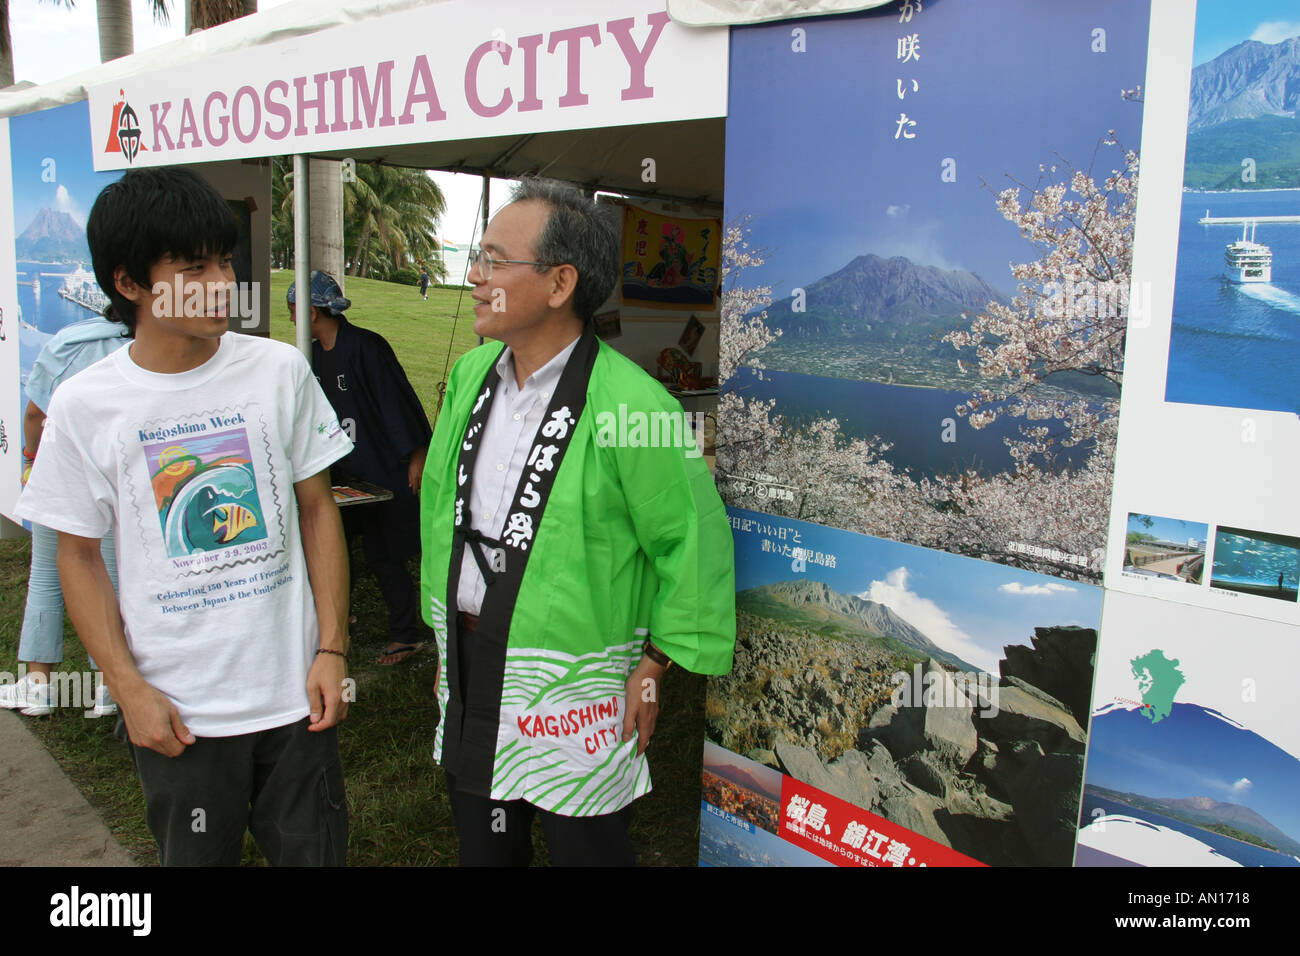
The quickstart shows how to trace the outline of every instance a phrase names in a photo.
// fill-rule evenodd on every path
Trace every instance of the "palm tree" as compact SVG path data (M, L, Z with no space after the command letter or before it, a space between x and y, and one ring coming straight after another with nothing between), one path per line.
M11 86L14 82L12 55L12 42L9 24L9 0L0 0L0 88ZM69 8L74 7L74 0L47 0Z
M133 53L132 21L129 0L100 0L97 4L101 63ZM9 0L0 0L0 88L13 85L12 40L9 25ZM155 21L165 24L169 21L169 9L167 0L149 0ZM75 0L39 0L60 5L70 9L75 8Z
M344 248L344 205L341 161L311 157L308 161L308 173L310 180L309 206L310 230L309 260L313 268L322 269L337 277L342 285L345 261Z
M312 269L321 269L336 277L342 283L344 258L342 252L342 190L338 161L309 159L308 173L310 184L309 208L310 224L309 259ZM272 175L271 225L272 264L278 268L293 268L295 247L294 218L295 179L293 158L289 155L273 158Z
M350 248L350 275L389 274L405 266L424 261L433 273L441 264L434 258L438 248L435 233L438 218L446 211L445 200L439 188L425 171L375 164L358 164L355 182L345 184L345 232Z
M436 280L445 277L445 268L437 257L436 228L439 217L445 213L445 200L436 183L422 170L363 163L356 165L356 181L344 184L345 227L348 265L346 274L387 279L397 270L423 263ZM277 157L273 162L271 208L271 253L274 266L289 269L293 263L293 172L290 157ZM313 268L322 267L313 254ZM313 192L319 177L312 175ZM312 232L318 231L314 217Z
M186 9L185 31L187 35L199 29L205 29L257 12L257 0L187 0Z
M288 156L277 156L272 159L271 210L271 257L272 267L282 269L292 268L294 264L293 201L292 193L293 185L292 159Z
M101 63L133 54L133 30L130 0L98 0L96 5L98 25ZM164 25L169 22L170 12L167 0L149 0L155 21ZM73 6L72 0L63 0L69 7Z

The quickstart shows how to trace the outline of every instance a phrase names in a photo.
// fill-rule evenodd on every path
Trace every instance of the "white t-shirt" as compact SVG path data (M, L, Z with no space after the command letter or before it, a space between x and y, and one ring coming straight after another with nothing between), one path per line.
M322 471L353 448L300 352L285 344L227 332L214 356L198 368L175 374L152 373L135 365L125 347L71 378L52 398L36 465L16 508L20 516L61 531L98 540L111 528L116 532L121 611L128 645L141 677L172 700L189 730L197 736L234 736L282 726L309 715L305 679L320 638L300 537L294 483Z

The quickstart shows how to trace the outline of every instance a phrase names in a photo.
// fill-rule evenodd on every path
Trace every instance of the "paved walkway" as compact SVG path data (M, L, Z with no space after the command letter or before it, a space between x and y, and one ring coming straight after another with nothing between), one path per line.
M135 866L128 852L120 845L79 791L25 724L31 719L7 710L0 710L0 866Z

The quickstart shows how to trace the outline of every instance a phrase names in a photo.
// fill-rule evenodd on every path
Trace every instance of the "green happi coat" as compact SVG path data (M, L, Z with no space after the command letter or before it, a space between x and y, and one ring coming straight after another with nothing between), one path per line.
M504 346L494 342L469 351L454 366L431 443L420 494L422 546L421 603L426 622L435 630L443 666L437 690L442 714L433 754L457 779L457 787L499 800L523 799L546 810L576 817L614 812L651 789L646 758L636 756L637 740L621 743L626 677L639 661L646 635L679 666L703 674L722 674L730 669L735 638L733 542L725 512L707 467L694 448L678 402L636 365L600 342L585 389L586 398L530 544L502 653L492 658L480 623L467 692L462 700L454 653L449 661L448 637L456 625L455 594L448 608L458 462L470 415ZM482 609L485 621L497 585L489 585Z

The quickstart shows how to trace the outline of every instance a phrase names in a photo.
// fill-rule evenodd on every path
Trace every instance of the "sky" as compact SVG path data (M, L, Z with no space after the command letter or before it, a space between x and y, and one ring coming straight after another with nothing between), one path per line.
M1213 716L1211 711L1185 703L1176 703L1170 717L1153 724L1137 710L1117 709L1094 719L1091 724L1086 784L1153 797L1183 799L1198 796L1249 806L1296 840L1300 840L1300 804L1295 800L1300 781L1300 760L1254 733Z
M68 214L83 228L91 204L104 185L119 177L119 173L96 173L91 169L89 135L84 108L46 110L11 118L11 158L14 174L14 221L20 234L42 208L48 207Z
M60 5L29 0L10 0L10 24L14 50L15 79L41 84L99 65L98 38L94 0L81 0L71 11ZM476 238L474 228L479 206L482 179L476 176L437 172L432 174L447 199L448 210L440 227L441 237L467 248ZM135 47L136 54L183 37L184 9L180 0L170 0L173 10L170 26L154 23L145 2L134 0L132 5ZM502 204L509 185L507 181L493 180L490 193L492 211ZM457 280L463 273L463 256L448 255L445 261ZM259 13L284 5L292 0L259 0Z
M997 211L995 193L1017 181L1033 186L1040 166L1066 161L1085 171L1110 128L1125 147L1139 146L1141 104L1123 99L1120 92L1144 83L1148 4L1139 0L1097 0L1087 3L1045 3L1040 0L936 1L902 25L894 8L858 18L827 17L805 22L805 51L796 53L788 22L733 33L726 164L726 218L752 215L753 243L767 252L767 263L745 274L746 285L771 285L773 301L842 267L858 255L904 256L919 264L971 271L1006 293L1015 288L1007 265L1041 256ZM1110 149L1099 154L1094 172L1105 175L1122 163L1122 150ZM945 160L953 160L955 182L941 180ZM917 42L909 51L899 45L914 36ZM818 175L806 175L811 160ZM903 116L916 127L899 125Z
M1136 515L1130 514L1126 531L1149 534L1160 540L1181 543L1193 538L1203 542L1208 538L1208 524L1149 515L1141 516L1150 519L1152 523L1150 527L1138 520Z
M731 514L749 518L772 529L787 528L785 540L774 531L732 529L736 544L736 591L809 577L839 592L885 605L945 650L996 676L1004 645L1030 645L1034 627L1068 625L1099 627L1101 589L974 559L787 519L731 508ZM794 571L791 558L761 550L764 539L837 556L835 569L807 562L805 572Z
M1228 49L1248 39L1271 44L1300 35L1300 8L1294 0L1261 0L1244 5L1238 0L1200 0L1197 4L1197 19L1193 58L1194 65L1199 65L1213 59Z

